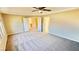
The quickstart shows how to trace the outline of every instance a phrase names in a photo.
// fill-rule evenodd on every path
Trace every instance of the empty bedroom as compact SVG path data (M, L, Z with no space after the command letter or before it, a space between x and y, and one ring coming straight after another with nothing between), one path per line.
M79 8L65 7L0 7L0 50L3 51L79 51Z

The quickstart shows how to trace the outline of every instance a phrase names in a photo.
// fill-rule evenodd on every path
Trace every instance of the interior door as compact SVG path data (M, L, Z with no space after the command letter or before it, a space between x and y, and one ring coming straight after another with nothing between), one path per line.
M23 24L24 32L25 32L29 31L29 18L23 18Z
M38 19L38 30L37 28L38 32L42 32L42 18L40 17L38 17L37 21Z

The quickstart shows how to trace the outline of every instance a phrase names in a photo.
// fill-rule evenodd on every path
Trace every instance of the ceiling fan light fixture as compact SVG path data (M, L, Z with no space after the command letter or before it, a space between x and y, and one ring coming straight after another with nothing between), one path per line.
M40 10L37 12L42 13L42 11Z

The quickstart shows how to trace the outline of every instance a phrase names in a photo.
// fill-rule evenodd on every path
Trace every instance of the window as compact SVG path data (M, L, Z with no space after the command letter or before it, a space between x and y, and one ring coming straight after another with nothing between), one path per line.
M0 39L2 39L3 38L5 33L4 29L3 24L4 23L0 22Z

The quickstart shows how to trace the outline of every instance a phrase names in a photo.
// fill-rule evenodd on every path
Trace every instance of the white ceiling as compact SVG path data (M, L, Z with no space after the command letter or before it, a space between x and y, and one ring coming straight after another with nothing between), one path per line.
M30 7L1 7L0 10L2 13L8 14L21 15L29 16L33 16L37 15L38 16L42 15L46 15L58 12L63 11L74 9L76 8L64 7L48 7L45 9L51 9L53 11L50 12L44 11L42 14L37 11L38 12L32 12L32 10L36 10L34 8Z

